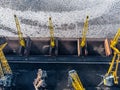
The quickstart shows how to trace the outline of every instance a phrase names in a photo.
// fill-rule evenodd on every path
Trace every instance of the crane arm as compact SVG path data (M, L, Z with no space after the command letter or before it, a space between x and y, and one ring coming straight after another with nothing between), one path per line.
M116 57L116 53L114 51L114 57L113 55L112 62L111 61L110 66L106 75L104 76L108 76L112 71Z
M4 74L1 63L0 64L0 78L4 77Z
M113 39L112 41L111 39L110 46L117 54L120 54L120 51L116 48L117 42L118 44L118 40L120 36L120 28L119 28L116 34Z
M55 47L55 45L54 34L54 30L52 20L50 16L49 19L49 23L50 35L50 45L51 47Z
M71 70L70 72L69 70L69 77L73 87L75 90L85 90L85 88L83 86L77 73L75 70Z
M3 43L5 44L0 45L0 50L2 51L5 47L7 44L8 43Z
M115 84L118 84L118 77L117 73L118 71L119 61L120 59L118 54L118 57L116 61L116 64L115 71L113 71L114 81Z
M119 28L116 34L111 42L111 45L114 46L118 43L118 40L120 36L120 28Z
M20 24L16 15L14 15L16 26L18 33L19 39L20 41L19 42L21 46L25 47L26 46L25 41L23 37L23 35L21 31Z
M2 66L4 73L5 74L12 74L11 68L10 67L4 55L3 51L0 51L1 60Z
M84 21L84 26L82 32L82 40L80 46L83 47L85 46L86 42L86 34L88 30L88 22L89 16L87 16L85 22Z
M1 67L3 71L4 74L12 74L11 68L10 67L8 63L6 58L5 57L4 53L3 52L3 48L8 44L6 43L0 46L0 58L1 66L3 67Z

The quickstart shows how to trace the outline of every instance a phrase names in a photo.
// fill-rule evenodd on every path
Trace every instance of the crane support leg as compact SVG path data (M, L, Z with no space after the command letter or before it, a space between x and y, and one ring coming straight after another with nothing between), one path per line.
M28 57L30 53L31 43L32 43L30 38L28 36L26 39L26 46L24 51L24 55L27 57Z
M25 56L23 55L28 56L29 56L31 44L31 41L29 37L28 36L25 40L26 46L24 47L20 45L19 48L19 55L21 56Z

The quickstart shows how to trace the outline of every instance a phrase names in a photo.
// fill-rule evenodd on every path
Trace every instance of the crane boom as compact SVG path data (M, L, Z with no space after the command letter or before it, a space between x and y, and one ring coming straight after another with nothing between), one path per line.
M80 46L83 47L85 46L86 42L86 34L88 30L88 22L89 16L87 16L85 22L84 21L84 26L82 32L82 40Z
M49 23L50 35L50 45L51 47L55 47L55 43L54 34L54 30L52 20L50 16L49 19Z
M69 78L72 85L75 90L85 90L85 88L83 86L77 73L75 70L71 70L70 72L69 70Z
M10 67L7 61L7 60L4 55L3 50L2 52L3 48L8 44L6 43L0 46L0 60L2 68L4 74L12 74L11 68ZM2 74L2 76L3 76L3 75Z
M26 46L25 41L23 37L23 35L21 31L20 24L16 15L14 15L16 25L18 33L19 39L20 41L19 42L21 46L25 47Z

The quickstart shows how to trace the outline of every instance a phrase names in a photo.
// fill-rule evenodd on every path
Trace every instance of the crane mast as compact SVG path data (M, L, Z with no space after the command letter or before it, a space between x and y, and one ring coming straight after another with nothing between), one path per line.
M50 35L50 45L53 49L55 47L55 43L54 34L54 30L52 20L50 16L49 19L49 23Z
M84 21L84 26L82 32L82 40L80 46L83 47L85 46L86 42L86 34L88 30L88 22L89 16L87 16L85 22Z
M71 83L74 89L77 90L85 90L85 88L83 86L77 73L75 70L71 70L70 72L69 70L69 83Z
M14 17L17 29L20 42L19 40L19 42L22 47L25 47L26 46L25 41L23 37L23 35L21 31L20 24L16 15L14 15Z

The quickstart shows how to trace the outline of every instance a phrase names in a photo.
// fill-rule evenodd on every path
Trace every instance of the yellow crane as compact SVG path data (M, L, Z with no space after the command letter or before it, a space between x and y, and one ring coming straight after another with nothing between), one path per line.
M53 49L55 47L55 43L54 34L54 30L52 20L50 16L49 19L49 23L50 35L50 45Z
M5 57L4 52L3 54L3 50L7 44L8 43L3 43L5 44L0 45L0 85L7 87L11 86L12 78L12 71L8 63L6 58Z
M82 39L80 45L82 47L84 47L86 44L86 34L88 30L88 22L89 16L87 16L85 22L84 21L84 26L82 32Z
M17 29L20 42L19 40L19 42L22 47L25 47L26 45L25 41L23 37L23 35L21 31L20 24L16 15L14 15L14 17Z
M69 73L69 83L71 83L74 89L75 90L85 90L85 88L83 86L77 73L75 70L70 70Z
M118 31L114 37L112 41L111 39L110 46L113 50L114 51L114 55L110 64L110 66L107 73L106 74L104 80L104 85L111 86L114 84L118 84L118 76L117 75L118 67L120 59L120 52L118 48L116 46L118 42L118 40L120 36L120 29L118 29ZM115 69L112 67L114 67L114 63L115 64ZM116 62L116 65L115 63Z
M116 46L118 42L118 40L120 36L120 29L118 29L118 31L114 37L112 41L111 39L110 46L113 50L114 54L114 55L110 64L110 66L106 74L105 75L104 77L103 75L103 80L100 85L103 83L105 84L103 85L110 86L111 86L115 84L118 84L118 74L117 76L118 67L120 59L120 52L118 48Z

